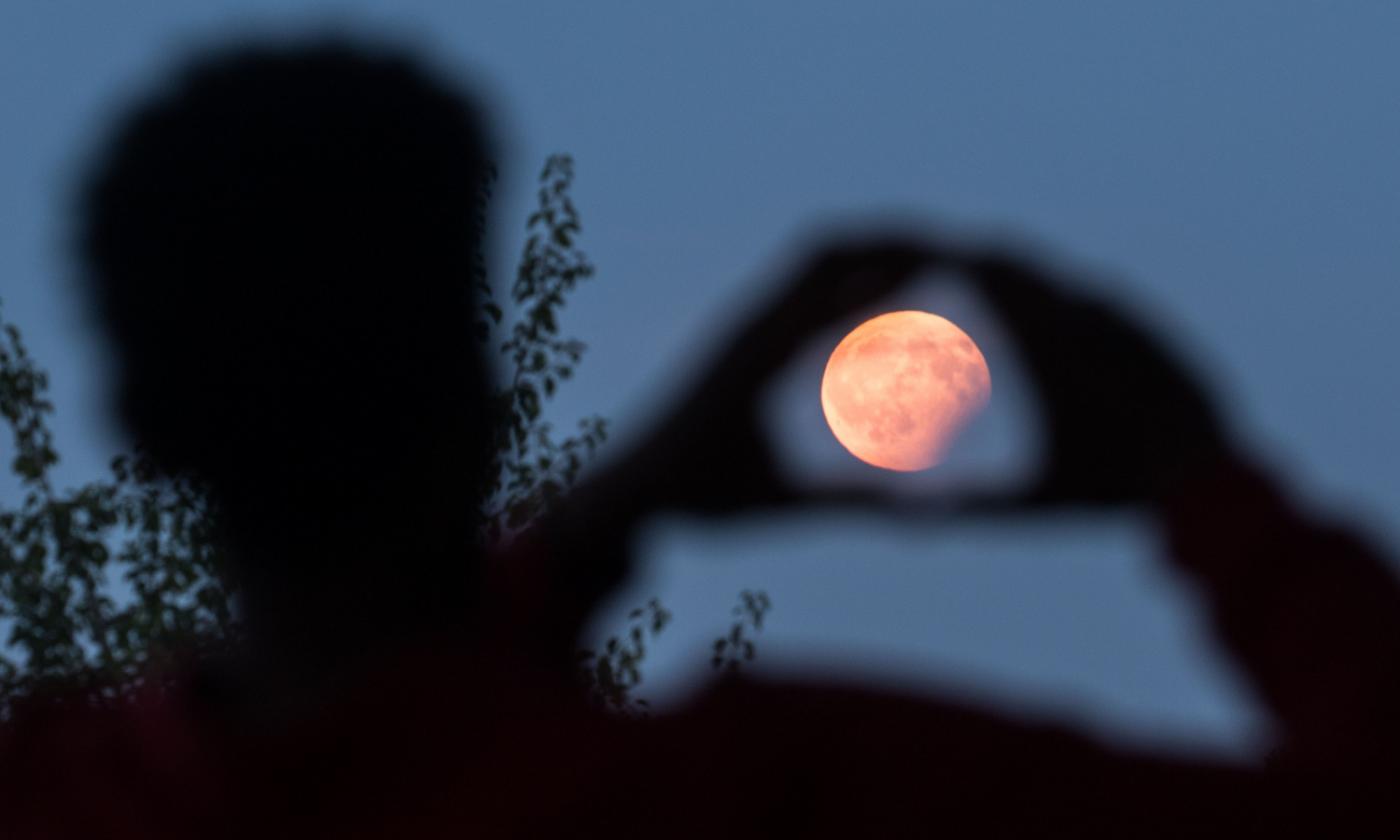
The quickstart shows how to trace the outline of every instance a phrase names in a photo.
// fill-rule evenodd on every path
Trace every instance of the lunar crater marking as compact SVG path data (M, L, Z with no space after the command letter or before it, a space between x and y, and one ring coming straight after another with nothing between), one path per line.
M878 316L858 326L839 343L827 363L821 390L822 409L835 437L856 457L875 466L901 471L925 470L941 461L949 445L966 424L984 407L990 396L990 375L984 358L970 337L949 320L928 312L900 311Z

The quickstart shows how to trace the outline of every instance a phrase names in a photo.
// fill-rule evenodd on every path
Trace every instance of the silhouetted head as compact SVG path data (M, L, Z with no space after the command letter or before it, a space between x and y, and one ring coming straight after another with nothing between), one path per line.
M117 352L120 408L129 429L163 469L201 476L225 508L235 540L249 546L393 543L411 555L426 545L453 543L474 525L473 506L486 452L489 381L474 331L474 273L480 260L487 151L477 107L403 55L327 42L306 45L244 46L195 59L124 118L84 186L80 216L82 257Z

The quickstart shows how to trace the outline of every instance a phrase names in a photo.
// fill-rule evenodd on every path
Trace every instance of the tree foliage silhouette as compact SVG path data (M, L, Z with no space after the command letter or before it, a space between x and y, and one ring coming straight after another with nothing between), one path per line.
M50 684L78 684L97 699L118 697L141 685L147 673L159 670L177 651L206 649L229 641L236 631L232 595L217 575L218 551L209 508L198 488L187 480L158 478L141 455L121 455L112 462L110 476L64 492L55 488L50 472L59 459L47 421L54 408L46 396L47 376L27 353L18 328L5 323L0 344L0 413L10 428L14 454L10 465L22 496L18 506L0 510L0 619L6 626L5 646L0 649L0 700L6 701Z
M496 458L489 485L483 526L488 539L494 541L526 526L573 484L584 463L606 439L606 422L596 415L579 420L577 434L559 439L543 415L543 403L554 396L560 382L570 379L586 348L580 340L560 336L559 313L579 282L592 276L595 269L575 242L582 226L570 195L574 174L572 158L559 154L548 158L539 177L538 208L527 218L527 238L510 293L519 315L499 348L513 373L498 395ZM494 326L501 326L503 311L491 298L492 286L483 279L479 286L485 298L483 310Z
M4 321L0 310L0 415L10 430L13 480L20 492L19 504L0 507L0 711L16 698L55 686L75 687L92 703L116 702L142 688L152 676L171 672L181 659L214 653L236 642L239 632L237 594L221 576L215 512L197 484L187 478L160 476L139 450L113 459L109 476L66 491L55 488L50 471L60 459L48 423L54 407L47 397L48 377L26 350L19 327ZM480 339L495 342L511 374L496 394L496 457L479 517L484 540L503 541L524 529L573 485L581 469L606 438L606 421L594 415L579 420L574 434L561 436L546 419L544 405L573 374L586 349L581 341L560 335L560 312L579 283L595 272L576 242L582 226L570 194L575 170L570 156L548 157L539 178L536 208L527 219L527 238L509 294L517 316L507 329L505 311L495 300L484 262L478 261L473 278L483 296ZM645 713L647 703L635 697L647 646L666 627L671 614L655 598L630 614L628 630L579 656L579 676L603 707L625 714ZM715 653L733 666L754 655L749 633L760 628L768 596L758 593L763 608L757 613L739 606L731 633L716 641ZM477 206L484 220L490 198L489 183ZM758 605L746 591L743 604Z

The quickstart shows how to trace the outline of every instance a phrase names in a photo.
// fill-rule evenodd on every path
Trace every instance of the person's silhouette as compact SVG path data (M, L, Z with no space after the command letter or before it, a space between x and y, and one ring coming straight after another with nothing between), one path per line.
M404 57L327 43L313 48L248 47L195 63L121 125L83 195L80 247L117 352L117 391L126 425L159 467L203 478L221 512L261 669L273 666L289 691L333 679L345 664L427 634L443 639L466 630L480 566L473 519L489 434L490 381L472 327L488 149L480 117L472 105Z
M219 507L251 634L244 658L185 678L169 692L118 710L23 708L0 738L0 825L6 837L364 836L770 836L1095 831L1123 836L1226 830L1320 831L1383 816L1383 788L1395 777L1400 673L1400 588L1374 553L1354 539L1301 518L1233 450L1202 390L1168 352L1109 305L1084 298L1015 259L894 236L821 250L780 298L745 326L673 414L502 554L482 551L473 532L491 429L491 383L472 329L486 146L477 110L406 58L324 43L242 48L199 60L125 121L83 194L81 250L117 352L119 397L126 424L163 469L203 479ZM640 722L602 716L571 684L571 649L583 618L627 569L635 529L657 511L722 516L822 504L927 514L859 491L812 493L781 478L756 420L761 388L811 334L932 267L961 271L981 291L1022 344L1044 406L1051 446L1042 478L1022 494L966 502L967 514L1039 513L1069 506L1138 505L1161 515L1177 567L1202 588L1224 647L1238 659L1280 725L1280 748L1270 766L1235 766L1123 752L1061 727L1018 721L952 703L826 685L723 682L675 713Z

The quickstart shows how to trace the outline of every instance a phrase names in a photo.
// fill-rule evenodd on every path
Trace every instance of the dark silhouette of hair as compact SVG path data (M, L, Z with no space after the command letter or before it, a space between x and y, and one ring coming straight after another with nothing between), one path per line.
M81 193L80 252L117 352L120 411L130 431L163 470L195 475L207 483L240 552L240 574L253 579L275 565L279 590L320 586L333 568L337 580L354 579L354 564L380 564L382 573L365 575L380 606L398 581L424 598L464 596L479 480L487 453L489 377L473 332L473 272L480 258L488 147L478 109L404 55L328 41L316 44L242 46L199 57L123 122Z

